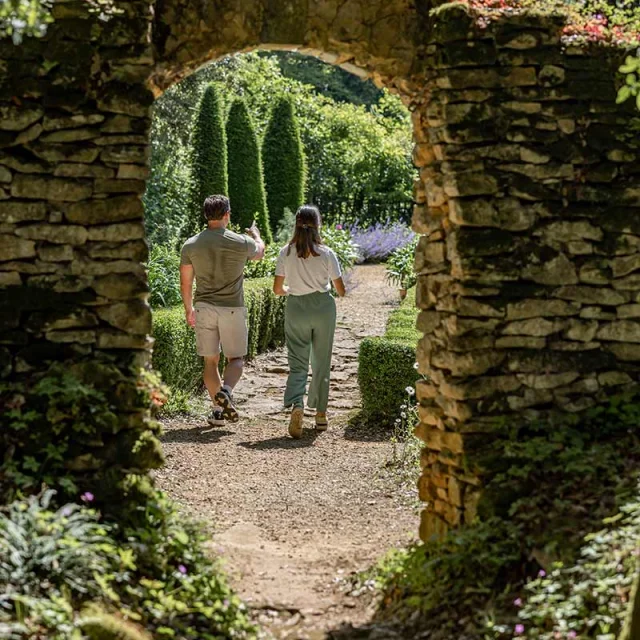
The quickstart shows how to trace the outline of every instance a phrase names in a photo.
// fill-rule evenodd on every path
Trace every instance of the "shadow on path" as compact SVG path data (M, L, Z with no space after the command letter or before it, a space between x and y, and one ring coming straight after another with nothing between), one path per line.
M305 429L301 439L296 440L288 436L280 436L254 442L239 442L238 446L253 450L263 450L286 449L294 450L301 448L308 447L313 445L318 435L314 430Z
M190 428L184 428L168 430L162 435L161 440L164 443L184 443L193 442L209 444L219 442L223 437L233 435L235 433L227 430L217 430L210 426L206 425Z
M360 412L350 418L344 432L344 436L346 440L365 442L388 442L392 434L392 429L389 427L372 426L370 421L365 421L364 415Z

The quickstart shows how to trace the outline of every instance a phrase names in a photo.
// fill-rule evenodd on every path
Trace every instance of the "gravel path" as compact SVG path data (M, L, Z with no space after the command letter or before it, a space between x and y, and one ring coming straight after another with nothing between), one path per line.
M355 289L344 299L338 301L338 325L334 353L329 432L317 435L310 413L302 439L296 442L287 436L288 415L281 408L287 365L283 349L260 357L249 366L235 393L243 419L236 425L214 430L203 424L202 416L166 420L163 440L168 464L157 475L159 485L200 519L211 525L214 549L224 557L233 586L256 613L256 617L276 638L317 640L327 637L327 631L341 626L366 624L371 612L363 598L349 597L340 586L340 579L368 567L388 549L415 539L418 521L411 491L399 489L381 470L392 455L389 434L360 428L349 420L358 413L360 401L357 384L357 351L361 337L382 334L390 311L397 303L397 293L385 284L383 266L358 266L354 273Z

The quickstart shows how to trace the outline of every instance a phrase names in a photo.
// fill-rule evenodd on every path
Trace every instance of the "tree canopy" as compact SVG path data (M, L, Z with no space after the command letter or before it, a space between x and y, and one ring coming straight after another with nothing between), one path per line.
M229 194L234 222L243 229L249 227L255 219L264 239L270 244L272 236L267 209L261 153L254 126L244 100L239 97L232 102L226 124L228 169L229 181Z

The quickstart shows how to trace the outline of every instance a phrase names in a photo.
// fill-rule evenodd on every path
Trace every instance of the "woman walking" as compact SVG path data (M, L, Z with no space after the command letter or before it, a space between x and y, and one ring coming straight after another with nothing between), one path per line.
M345 296L345 288L339 263L334 252L323 244L320 233L321 217L317 206L304 205L296 212L296 223L293 238L280 252L275 273L274 294L287 296L285 316L285 336L288 353L289 371L284 400L285 407L292 407L288 433L294 438L300 438L303 430L304 400L309 367L311 362L312 378L308 391L307 406L316 409L315 423L317 431L324 431L329 427L326 413L328 402L332 352L336 321L336 304L331 292L332 281L338 296Z

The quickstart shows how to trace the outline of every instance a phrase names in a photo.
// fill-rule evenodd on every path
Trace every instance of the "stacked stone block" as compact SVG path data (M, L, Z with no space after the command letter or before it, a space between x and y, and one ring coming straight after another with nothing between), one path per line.
M121 2L115 15L98 16L85 1L55 2L52 23L44 39L27 39L18 47L9 40L0 41L0 377L30 384L54 362L95 363L94 378L104 377L98 364L114 365L131 381L149 358L151 320L143 262L147 259L141 196L145 188L151 94L143 85L151 70L150 10L147 2ZM125 397L121 408L123 429L149 430L147 408ZM100 445L105 452L132 438L122 431ZM85 463L69 460L69 469L88 471ZM93 451L91 469L98 471L100 454ZM84 367L83 378L93 378Z
M465 9L458 5L437 16L427 50L428 99L413 113L417 139L415 158L421 176L413 227L423 235L417 254L419 327L425 334L417 350L423 381L417 385L421 422L416 433L425 442L419 496L429 504L422 517L422 535L425 539L475 519L485 469L476 467L469 453L488 441L498 421L542 419L554 412L580 413L637 383L640 366L640 200L638 151L629 129L633 109L615 105L615 72L620 61L619 52L561 46L562 19L516 16L479 30Z

